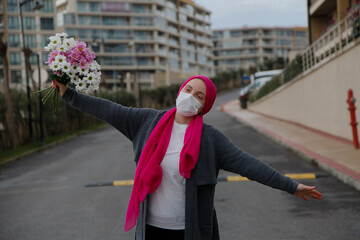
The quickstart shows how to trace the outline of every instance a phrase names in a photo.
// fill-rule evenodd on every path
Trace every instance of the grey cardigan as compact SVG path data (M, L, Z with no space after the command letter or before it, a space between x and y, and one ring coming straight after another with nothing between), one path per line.
M223 134L210 125L204 124L202 132L199 156L195 168L192 170L190 178L186 180L185 213L185 240L202 240L219 239L219 234L215 209L214 204L215 186L217 182L217 177L220 169L236 173L271 187L286 191L292 194L296 191L298 183L284 176L261 161L243 151L236 146ZM135 162L138 162L141 152L147 140L153 129L166 111L159 111L154 109L125 107L107 100L78 93L69 87L63 96L64 100L74 107L110 124L126 136L133 144ZM147 200L141 203L139 216L137 221L136 232L136 240L145 240L145 231Z

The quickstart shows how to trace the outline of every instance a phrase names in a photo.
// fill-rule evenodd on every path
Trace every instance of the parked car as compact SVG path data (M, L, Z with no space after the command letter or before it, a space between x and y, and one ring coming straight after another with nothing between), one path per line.
M240 89L239 94L240 107L244 109L247 108L247 103L249 96L250 93L259 90L265 83L269 81L275 76L279 75L282 71L281 69L279 70L261 71L254 74L250 76L250 83L246 86Z

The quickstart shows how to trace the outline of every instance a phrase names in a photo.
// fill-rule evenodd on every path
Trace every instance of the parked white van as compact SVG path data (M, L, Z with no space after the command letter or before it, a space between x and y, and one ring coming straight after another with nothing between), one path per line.
M280 69L276 69L278 70L261 71L257 72L254 74L250 76L250 84L240 89L239 95L240 105L241 103L241 108L247 108L247 105L248 97L251 92L259 90L265 83L269 81L275 76L279 75L284 70Z

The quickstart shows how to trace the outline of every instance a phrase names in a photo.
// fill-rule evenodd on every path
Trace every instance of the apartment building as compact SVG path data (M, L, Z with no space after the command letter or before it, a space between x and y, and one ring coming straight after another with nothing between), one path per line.
M331 59L354 47L359 42L360 32L360 0L308 0L309 35L310 42L310 46L303 50L303 69L308 71L325 63Z
M333 27L340 23L343 20L350 14L352 14L353 10L359 9L360 1L358 0L308 0L309 27L309 31L311 42L313 42L320 37L329 31ZM341 27L346 27L345 25Z
M169 85L181 82L190 75L198 74L213 75L212 35L209 11L189 0L114 0L110 1L90 0L57 0L57 20L60 31L64 31L91 46L97 55L97 60L102 66L104 83L109 87L125 86L128 90L132 91L137 87L143 89Z
M261 63L266 59L281 57L286 60L290 52L300 50L308 45L308 37L307 28L303 27L293 27L289 28L281 27L242 27L244 28L222 29L213 30L214 54L214 58L215 72L231 70L237 70L238 68L242 68L246 69L251 66L255 66Z
M25 4L21 5L24 25L25 46L30 48L32 52L39 55L41 67L45 72L47 68L44 63L47 59L48 54L44 51L43 47L47 45L50 36L55 34L56 23L55 14L55 0L43 0L39 2L35 1L20 1ZM8 61L10 65L9 73L10 79L10 86L15 88L26 89L25 65L24 56L22 50L23 44L21 32L21 22L19 4L19 0L2 0L0 6L0 39L8 44ZM37 69L37 58L35 54L30 55L30 62L33 70ZM3 79L3 71L4 71L2 63L0 61L0 83ZM42 8L39 10L33 10L35 3L40 4ZM32 77L30 73L30 78Z

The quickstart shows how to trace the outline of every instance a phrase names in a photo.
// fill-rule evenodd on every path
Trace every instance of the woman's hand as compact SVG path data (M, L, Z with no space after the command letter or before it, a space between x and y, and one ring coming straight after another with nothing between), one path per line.
M65 85L58 82L59 81L53 80L51 86L56 89L59 90L59 93L62 97L63 95L67 89L69 87Z
M315 199L322 199L322 194L316 190L314 189L317 187L313 186L307 186L302 184L298 184L298 186L296 192L293 194L307 201L309 200L307 196L311 197Z

